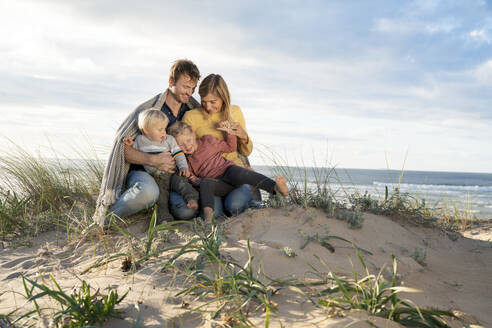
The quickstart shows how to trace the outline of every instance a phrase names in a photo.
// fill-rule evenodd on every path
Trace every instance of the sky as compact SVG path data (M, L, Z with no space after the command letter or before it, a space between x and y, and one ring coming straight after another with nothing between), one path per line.
M228 84L233 104L239 105L244 112L248 133L256 146L250 158L253 165L271 164L273 156L289 165L311 165L356 168L481 172L492 172L492 1L477 0L447 1L266 1L112 1L0 0L0 139L0 150L5 156L17 145L42 156L79 156L82 150L93 148L101 159L106 159L116 130L127 115L138 105L167 88L170 65L178 58L188 58L195 62L203 77L212 73L221 74Z

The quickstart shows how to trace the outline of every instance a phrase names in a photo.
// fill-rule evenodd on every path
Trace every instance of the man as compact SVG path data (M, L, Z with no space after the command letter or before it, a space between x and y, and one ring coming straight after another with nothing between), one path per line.
M153 177L144 170L142 165L152 166L162 171L173 172L175 164L169 153L151 154L141 152L123 143L124 138L134 138L138 134L137 117L142 110L153 108L163 111L169 119L169 126L176 121L181 119L186 111L200 106L192 96L200 77L199 71L195 64L189 60L182 59L175 62L170 69L169 86L167 90L138 106L125 120L119 128L113 143L113 147L106 166L97 203L96 211L94 215L94 221L101 226L106 224L107 211L121 218L131 215L151 206L157 201L159 193L159 189ZM181 219L195 217L195 211L184 206L176 205L175 196L171 193L170 201L172 213ZM120 195L126 180L127 189Z

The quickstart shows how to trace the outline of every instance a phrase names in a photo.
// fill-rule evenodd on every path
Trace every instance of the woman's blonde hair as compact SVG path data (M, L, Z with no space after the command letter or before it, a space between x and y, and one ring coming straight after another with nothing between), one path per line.
M222 108L223 116L224 120L231 121L231 105L230 94L226 83L224 79L220 75L216 74L211 74L204 78L199 87L199 94L201 98L205 97L209 94L212 94L220 98L223 102Z
M167 117L162 111L155 109L146 109L139 113L138 118L138 127L143 134L144 130L149 130L150 126L156 122L163 122L165 121L168 125L169 121Z

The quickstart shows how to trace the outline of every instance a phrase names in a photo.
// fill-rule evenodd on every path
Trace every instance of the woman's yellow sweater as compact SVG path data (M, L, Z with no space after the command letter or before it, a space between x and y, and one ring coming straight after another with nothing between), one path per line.
M205 135L211 135L221 140L225 140L225 132L217 130L218 124L219 122L224 121L223 112L214 113L210 115L207 111L202 108L198 108L186 112L182 120L184 122L190 125L198 138L200 138ZM253 149L253 144L249 136L247 140L242 140L238 138L237 152L228 153L224 153L223 156L238 165L244 167L245 165L238 155L238 152L247 157L250 155ZM240 124L242 128L246 131L244 116L239 106L233 105L231 107L231 120Z

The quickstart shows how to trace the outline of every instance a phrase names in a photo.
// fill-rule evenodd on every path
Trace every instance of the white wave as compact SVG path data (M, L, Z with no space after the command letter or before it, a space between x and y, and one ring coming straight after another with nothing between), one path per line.
M446 185L422 184L414 184L400 183L400 190L407 189L416 190L414 189L423 190L431 190L450 191L454 191L461 192L465 191L478 192L492 192L492 186L468 186ZM373 185L380 186L386 186L391 184L377 181L373 181Z

